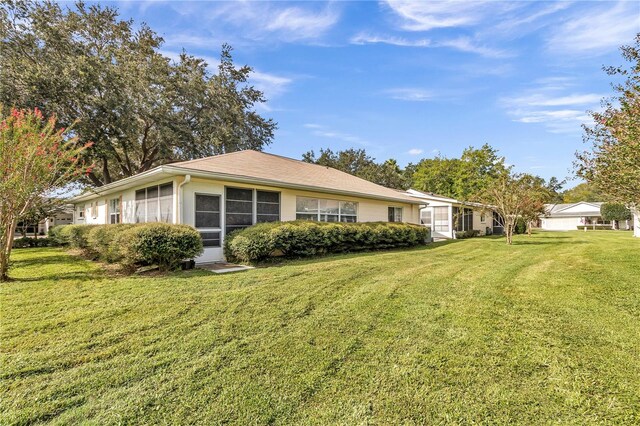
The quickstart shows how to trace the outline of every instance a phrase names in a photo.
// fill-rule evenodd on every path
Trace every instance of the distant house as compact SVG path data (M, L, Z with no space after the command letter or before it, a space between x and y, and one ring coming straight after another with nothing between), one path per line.
M420 206L423 202L408 194L384 187L332 168L256 151L248 150L165 165L101 187L71 199L75 210L74 223L99 224L124 223L162 222L192 225L201 233L205 247L204 255L195 260L200 263L223 260L223 244L226 236L232 232L262 222L301 220L332 222L362 222L379 221L420 223Z
M420 211L420 223L431 228L433 237L450 239L455 238L455 231L477 230L480 235L493 234L503 234L503 224L497 215L488 207L475 203L464 202L451 198L435 194L409 189L408 194L424 203Z
M74 216L72 207L63 207L58 209L51 216L41 220L37 223L33 223L19 222L16 227L15 237L24 235L29 236L42 236L46 235L51 227L58 225L67 225L73 223Z
M545 205L546 214L540 216L541 228L545 230L566 231L586 228L613 228L613 223L610 221L606 221L601 217L600 209L603 203L601 202L578 202L567 204L549 204ZM631 227L630 223L624 225Z

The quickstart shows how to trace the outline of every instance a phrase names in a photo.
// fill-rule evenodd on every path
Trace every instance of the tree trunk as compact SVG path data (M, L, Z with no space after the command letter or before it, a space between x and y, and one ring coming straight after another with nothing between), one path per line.
M0 242L1 247L0 254L0 282L9 281L8 273L9 261L10 256L17 222L15 219L12 219L3 224L4 228L2 231L3 233L0 237L1 241Z

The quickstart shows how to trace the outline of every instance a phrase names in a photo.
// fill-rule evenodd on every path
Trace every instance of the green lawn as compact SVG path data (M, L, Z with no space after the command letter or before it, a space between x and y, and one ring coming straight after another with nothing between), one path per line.
M1 308L1 424L145 423L150 424L422 424L427 423L640 424L640 241L626 232L584 232L518 235L510 248L501 239L481 238L435 244L421 249L329 257L221 276L198 270L159 278L108 276L96 264L75 258L58 249L26 249L14 251L14 282L0 286Z

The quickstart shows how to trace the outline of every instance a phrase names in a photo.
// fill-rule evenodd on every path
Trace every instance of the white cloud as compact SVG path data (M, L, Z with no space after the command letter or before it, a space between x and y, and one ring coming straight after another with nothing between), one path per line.
M274 75L254 70L250 75L249 82L255 86L258 89L264 92L266 98L271 99L280 95L286 91L288 86L294 81L291 78Z
M581 132L581 124L588 123L591 119L587 111L597 109L603 95L596 93L566 93L567 89L573 88L574 84L572 80L563 77L559 78L549 78L538 80L533 87L525 90L517 96L501 98L500 103L507 113L513 117L513 121L530 124L535 123L544 125L550 133L572 133Z
M477 54L487 57L503 57L510 56L507 52L500 50L477 44L475 41L468 37L461 37L454 39L447 39L438 41L434 41L424 38L414 40L402 37L379 35L375 35L364 33L359 33L350 39L350 43L358 45L371 44L385 44L403 47L430 48L450 48L465 52Z
M476 44L477 43L468 37L460 37L456 39L445 40L438 43L439 46L450 47L465 52L478 54L482 56L497 58L507 57L512 55L506 51Z
M640 4L636 1L619 1L614 4L610 2L600 3L594 3L594 7L586 11L583 7L555 31L548 41L548 46L551 51L567 54L597 54L609 52L614 50L623 44L631 44L636 33L640 32Z
M271 31L279 31L295 39L302 39L315 38L321 35L327 30L335 25L340 17L333 9L327 8L320 12L316 13L297 7L290 7L276 13L267 20L265 28Z
M212 8L212 3L207 3L207 10L199 10L200 13L207 15L212 24L217 25L224 23L232 25L241 31L241 37L255 41L270 41L277 40L289 42L316 39L322 36L340 20L340 11L333 4L329 4L320 9L309 3L303 6L280 7L279 3L240 1L228 3L217 3Z
M430 91L424 89L416 88L396 88L394 89L390 89L384 92L388 95L393 99L406 101L421 102L428 101L434 98L434 94Z
M312 130L312 134L316 136L332 139L340 140L344 142L353 143L364 146L372 145L368 142L357 136L346 133L332 130L322 125L317 124L313 123L308 123L303 125L304 127Z
M413 155L419 155L423 153L423 150L421 149L415 148L408 150L408 154Z
M370 34L361 33L351 38L350 43L358 45L371 44L385 44L406 47L431 47L432 45L429 39L410 40L402 37L368 35Z
M423 1L401 0L387 0L386 4L392 11L402 19L401 27L405 30L412 31L427 31L438 28L458 27L474 25L481 21L486 15L490 15L497 5L502 7L501 2L483 1L466 2L462 1Z

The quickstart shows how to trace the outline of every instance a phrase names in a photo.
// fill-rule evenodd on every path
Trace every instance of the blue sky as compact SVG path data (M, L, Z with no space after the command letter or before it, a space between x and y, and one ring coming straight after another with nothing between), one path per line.
M490 143L519 171L563 178L570 175L575 150L583 149L581 123L590 121L586 111L599 108L601 97L611 95L611 78L602 71L602 66L623 64L618 47L632 42L635 33L640 32L640 1L602 2L509 2L487 1L412 2L402 1L360 2L129 2L117 2L122 17L148 24L166 40L162 52L175 57L182 49L216 63L222 42L233 45L235 62L254 67L252 83L264 91L269 99L258 111L280 123L274 142L265 151L297 158L307 150L364 148L379 161L393 157L403 164L436 155L459 156L464 147Z

